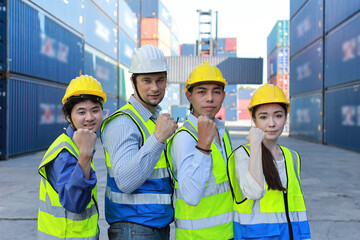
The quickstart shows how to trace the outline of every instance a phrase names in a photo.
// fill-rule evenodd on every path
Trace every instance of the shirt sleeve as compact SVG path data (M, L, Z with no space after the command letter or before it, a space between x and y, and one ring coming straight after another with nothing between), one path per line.
M182 198L188 205L195 206L200 202L204 190L207 182L208 181L211 168L211 155L204 154L195 148L197 141L188 133L184 131L177 133L173 140L173 143L170 149L172 158L175 162L176 166L176 173L179 186L179 190Z
M109 155L114 174L115 181L119 189L123 192L128 194L133 192L137 189L150 177L155 166L160 158L162 153L166 146L166 143L160 143L152 133L142 146L142 135L137 126L130 118L124 115L125 116L119 116L108 123L103 132L103 145Z
M260 199L264 196L265 192L265 187L264 189L260 187L260 186L248 171L249 165L249 157L247 154L246 150L241 147L236 150L235 155L236 178L243 194L245 195L245 197L251 200L256 200ZM265 185L265 179L264 181L264 187Z
M64 149L54 161L53 164L49 165L46 169L48 177L49 182L58 193L60 202L63 207L70 212L79 213L83 212L88 204L91 200L92 192L93 189L96 185L97 180L95 172L91 167L89 180L86 180L82 170L78 163L77 159Z

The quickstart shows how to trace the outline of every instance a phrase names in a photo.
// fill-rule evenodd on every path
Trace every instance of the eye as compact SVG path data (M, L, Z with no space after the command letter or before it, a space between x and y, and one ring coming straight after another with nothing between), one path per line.
M93 113L98 113L99 111L99 109L95 109L94 108Z
M262 120L264 120L268 118L265 116L262 116L258 117Z
M275 117L279 118L283 118L283 116L284 115L280 114Z

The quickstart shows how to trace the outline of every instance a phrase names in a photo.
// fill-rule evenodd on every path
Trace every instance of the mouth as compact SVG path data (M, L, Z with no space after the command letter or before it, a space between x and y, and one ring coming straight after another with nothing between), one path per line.
M213 106L206 106L204 107L203 108L203 109L208 110L213 110L216 108Z
M95 123L91 123L93 124L88 124L84 125L84 128L91 130L92 129L95 127Z
M268 135L273 135L277 133L277 131L266 131L266 133L270 134Z

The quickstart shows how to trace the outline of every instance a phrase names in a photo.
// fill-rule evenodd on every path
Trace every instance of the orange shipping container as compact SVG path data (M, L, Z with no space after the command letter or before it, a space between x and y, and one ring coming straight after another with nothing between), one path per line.
M141 40L156 39L160 40L161 41L170 48L171 48L171 30L158 18L143 18L142 20L141 18L140 34Z
M140 42L141 46L147 45L152 45L157 47L163 51L165 57L166 56L171 56L171 49L165 44L161 41L157 39L142 39Z
M238 50L236 48L236 38L225 38L225 51L234 51Z
M287 98L289 98L289 75L287 74L278 74L276 75L275 75L268 80L268 83L275 85L281 88L284 92Z

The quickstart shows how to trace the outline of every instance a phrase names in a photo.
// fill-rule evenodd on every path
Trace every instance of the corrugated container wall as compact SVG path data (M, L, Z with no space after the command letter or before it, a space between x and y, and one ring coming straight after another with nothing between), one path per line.
M237 119L237 108L229 107L231 108L226 108L226 121L236 121Z
M81 37L68 30L62 26L51 20L42 13L36 10L25 3L17 0L14 0L9 2L9 20L8 49L8 59L9 64L8 71L33 76L44 79L65 83L69 83L69 81L83 71L83 65L84 43Z
M115 61L92 48L85 44L85 66L84 73L92 76L96 78L101 84L104 91L109 95L117 96L118 88L117 65Z
M127 35L130 40L136 44L139 35L138 34L138 20L133 11L126 2L125 0L119 0L119 26L122 31ZM121 43L121 38L120 40L120 45Z
M307 0L290 0L290 18L292 18L303 5Z
M171 31L160 19L156 18L142 18L141 21L141 33L140 37L141 41L146 40L156 40L160 41L164 44L169 48L171 48L171 38L172 36ZM169 56L171 55L167 55L165 56Z
M322 141L322 133L323 129L322 124L322 106L323 102L321 93L315 93L315 94L298 97L291 98L290 123L290 136L295 136L304 138L309 139L320 142Z
M281 47L276 49L275 49L268 58L268 78L273 76L277 74L289 74L289 48L287 47Z
M119 52L119 62L125 66L128 67L130 67L131 62L131 58L136 47L136 43L132 41L124 31L120 29L119 32L119 48L118 46Z
M97 6L101 9L112 19L114 23L115 23L119 22L117 20L118 4L118 0L92 0Z
M169 28L171 28L171 17L169 12L161 0L142 0L141 11L142 11L141 16L143 18L157 18L161 19L164 24Z
M305 47L313 42L319 38L323 35L323 0L309 0L297 14L291 19L290 36L291 50L290 55L292 56Z
M308 92L321 90L323 82L323 41L319 40L314 44L301 51L301 52L291 59L290 66L291 71L290 76L291 81L290 94L292 96Z
M238 99L237 105L238 109L238 118L239 120L244 119L251 119L251 117L248 110L249 102L250 104L251 99Z
M360 13L358 13L339 27L330 32L326 37L325 42L325 47L326 51L325 58L325 87L330 87L351 82L359 81L360 77L360 66L359 68L360 60Z
M118 52L117 54L118 49L117 45L118 37L118 32L116 24L109 19L106 15L90 1L86 1L85 7L86 11L85 18L85 40L88 44L107 55L111 57L116 61Z
M360 0L343 1L335 0L326 0L325 13L325 32L329 31L342 22L360 10ZM327 16L332 16L330 17Z
M360 143L359 139L360 135L360 92L359 85L354 85L349 87L327 91L325 95L325 130L325 142L329 144L340 146L348 149L360 151Z
M83 35L84 33L84 13L85 15L84 2L82 1L67 1L55 0L51 1L45 0L29 0L34 3L38 6L54 16L63 22Z
M278 20L273 28L267 38L267 53L268 55L274 51L275 49L283 47L288 47L289 45L289 21L287 20Z
M26 78L10 76L10 80L2 81L7 83L7 104L8 102L7 115L8 122L7 129L7 148L4 152L6 156L5 157L26 152L34 151L45 148L59 135L63 132L63 127L67 126L67 122L62 114L62 105L61 100L66 89L62 86L51 85L33 78Z

